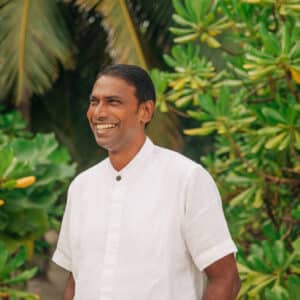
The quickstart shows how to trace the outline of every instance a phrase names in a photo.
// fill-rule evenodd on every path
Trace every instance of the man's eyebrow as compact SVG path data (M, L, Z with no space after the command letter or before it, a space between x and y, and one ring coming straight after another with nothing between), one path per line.
M117 95L112 95L105 97L109 100L122 100L122 97Z
M108 96L105 96L105 98L109 100L112 99L122 100L122 97L117 95L112 95ZM99 100L96 96L92 95L90 95L89 99L92 100Z
M89 98L91 100L97 100L99 99L95 96L91 94Z

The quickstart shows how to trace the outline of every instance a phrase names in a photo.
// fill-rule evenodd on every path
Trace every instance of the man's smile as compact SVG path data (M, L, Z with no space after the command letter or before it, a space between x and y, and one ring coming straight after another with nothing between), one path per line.
M96 129L96 130L100 130L114 128L116 127L116 124L108 123L104 123L106 124L97 124L95 125Z
M99 137L103 137L109 135L107 134L113 133L110 131L112 131L116 128L117 128L118 123L106 122L104 123L94 123L93 125L95 134Z

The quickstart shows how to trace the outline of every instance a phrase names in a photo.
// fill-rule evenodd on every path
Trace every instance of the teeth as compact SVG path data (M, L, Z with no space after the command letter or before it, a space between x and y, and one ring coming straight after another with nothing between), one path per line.
M98 124L97 126L96 124L96 129L99 130L113 128L116 126L113 124Z

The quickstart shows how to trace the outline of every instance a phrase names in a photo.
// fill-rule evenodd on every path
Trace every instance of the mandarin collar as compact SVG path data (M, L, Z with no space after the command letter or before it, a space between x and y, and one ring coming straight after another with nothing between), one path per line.
M126 166L124 167L120 170L119 171L115 170L110 161L109 157L106 159L107 161L108 168L109 172L116 180L118 176L122 181L127 179L132 175L135 176L143 169L144 165L147 161L149 161L150 156L154 148L154 145L150 138L146 137L145 141L142 147Z

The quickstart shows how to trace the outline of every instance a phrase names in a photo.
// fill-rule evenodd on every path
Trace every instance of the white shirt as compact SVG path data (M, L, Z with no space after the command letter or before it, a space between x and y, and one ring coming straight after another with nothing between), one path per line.
M77 176L69 187L67 204L62 224L58 245L53 257L54 262L73 273L75 280L75 300L201 300L204 288L204 269L212 263L228 254L236 252L236 248L230 236L223 212L219 194L214 181L204 168L179 153L155 146L148 138L142 148L128 165L118 173L112 166L108 158ZM117 176L121 176L121 180L116 180Z

